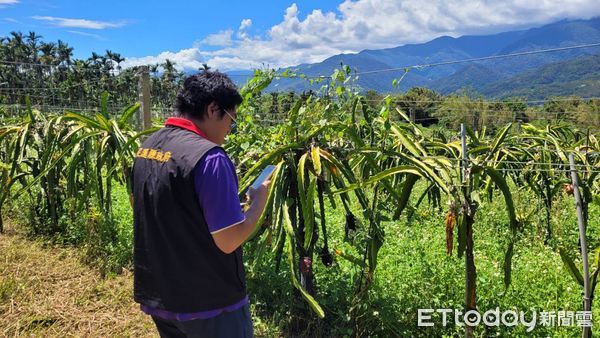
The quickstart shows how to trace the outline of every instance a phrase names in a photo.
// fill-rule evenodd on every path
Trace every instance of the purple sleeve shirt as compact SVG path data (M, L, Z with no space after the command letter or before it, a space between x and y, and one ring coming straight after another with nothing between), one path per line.
M199 161L194 170L195 188L210 234L214 234L241 223L245 220L244 215L240 206L240 201L238 195L238 183L234 165L222 148L213 148Z

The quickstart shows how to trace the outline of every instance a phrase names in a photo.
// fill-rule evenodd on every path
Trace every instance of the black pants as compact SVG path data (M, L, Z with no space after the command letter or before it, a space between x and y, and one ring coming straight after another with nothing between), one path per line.
M245 306L232 312L225 312L215 317L207 319L199 319L188 321L177 321L165 320L155 316L152 317L156 325L161 338L193 337L196 338L253 338L253 331L252 320L250 315L249 306Z

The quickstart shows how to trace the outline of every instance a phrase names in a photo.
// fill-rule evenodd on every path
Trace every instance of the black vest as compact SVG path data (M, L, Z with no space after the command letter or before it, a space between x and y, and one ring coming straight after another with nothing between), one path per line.
M193 169L207 151L218 146L192 131L173 126L166 126L155 133L144 142L136 156L133 172L134 219L134 298L136 302L155 308L180 313L190 313L216 309L237 303L246 296L244 271L241 247L231 254L225 254L216 245L209 231L195 191Z

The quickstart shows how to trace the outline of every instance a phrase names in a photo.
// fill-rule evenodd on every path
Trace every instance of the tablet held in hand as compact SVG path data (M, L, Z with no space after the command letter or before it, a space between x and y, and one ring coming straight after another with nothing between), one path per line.
M270 165L266 166L258 177L252 184L249 188L256 189L265 181L271 176L274 171L276 167L275 165Z

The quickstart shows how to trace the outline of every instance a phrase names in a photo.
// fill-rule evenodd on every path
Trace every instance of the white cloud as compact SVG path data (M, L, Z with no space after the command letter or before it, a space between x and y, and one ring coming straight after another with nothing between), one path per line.
M0 9L7 7L11 5L14 5L19 3L19 0L0 0Z
M242 20L234 40L228 30L206 37L203 41L214 41L218 35L227 43L219 45L225 48L214 51L201 51L197 48L195 53L182 53L188 49L173 54L181 58L185 55L202 60L210 66L221 70L244 69L266 65L273 67L282 67L321 61L333 55L343 53L355 53L365 49L389 48L410 43L421 43L443 35L457 36L469 34L486 34L541 25L563 19L587 19L600 15L600 7L595 0L548 0L541 2L526 0L491 1L445 0L434 0L430 1L414 0L393 1L385 0L344 0L333 13L314 10L303 18L299 17L302 12L296 4L290 5L283 14L282 21L273 26L261 37L249 37L244 30L252 24L250 19ZM190 59L180 64L192 63L197 59Z
M187 69L197 69L201 67L204 62L202 54L198 48L190 48L175 52L165 51L156 56L149 56L137 58L127 58L121 65L125 68L134 66L161 63L168 59L175 63L175 67L180 70Z
M248 28L252 25L252 20L250 19L246 19L242 20L238 29L238 31L236 35L239 40L248 40L249 38L248 34L246 30Z
M33 19L42 21L46 21L51 23L57 26L63 27L78 28L95 29L99 30L109 28L118 28L127 25L125 21L112 22L102 21L97 21L85 19L64 18L47 16L32 16Z
M13 18L5 17L3 20L7 22L15 23L19 23L19 21Z
M233 32L230 28L227 30L221 31L218 33L209 35L205 38L199 41L196 45L203 45L223 47L230 46L233 44L232 36Z
M252 25L252 20L250 19L243 19L241 23L238 29L238 30L242 31L248 28Z
M67 30L67 32L74 34L90 37L92 37L96 39L106 41L107 39L101 35L84 32L71 30Z

